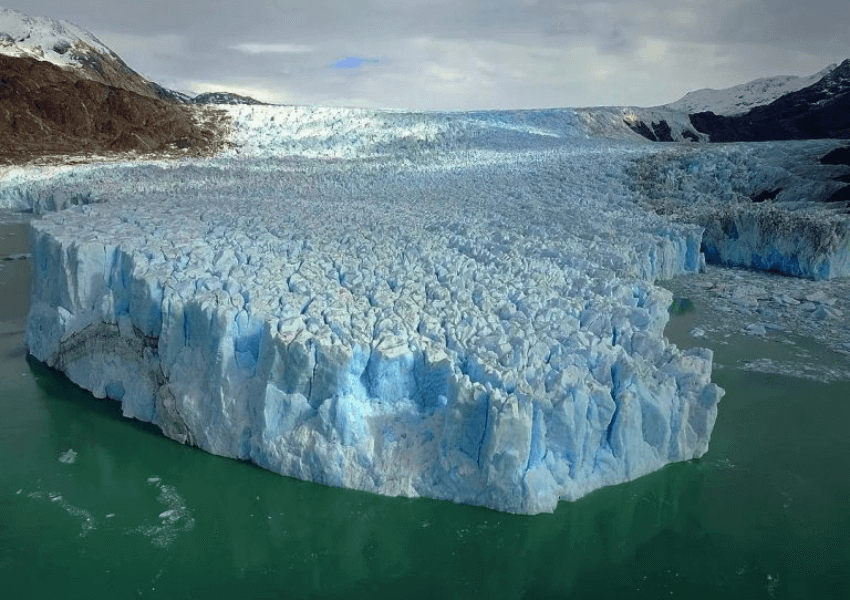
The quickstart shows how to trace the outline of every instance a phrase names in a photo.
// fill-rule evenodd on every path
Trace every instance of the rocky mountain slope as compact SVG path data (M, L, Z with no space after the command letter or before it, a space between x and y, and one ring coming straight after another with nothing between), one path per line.
M850 138L850 58L837 65L831 65L809 78L779 77L762 79L723 90L701 90L688 95L676 102L658 107L630 109L629 115L624 115L623 122L636 133L652 141L662 142L679 141L741 142L797 140L805 139ZM741 114L742 109L749 106L753 107ZM703 109L694 113L693 108ZM777 97L784 90L788 92Z
M709 112L692 114L690 120L697 130L710 136L711 142L758 141L772 141L798 139L850 138L850 58L815 83L803 89L787 94L764 106L757 107L740 116L725 116Z
M690 92L677 101L658 107L690 114L710 111L719 115L730 116L741 115L756 107L768 104L786 94L797 91L816 83L836 68L838 64L831 64L817 73L806 77L790 76L778 76L761 78L745 83L722 89L703 89Z
M205 93L194 97L184 93L165 88L139 74L130 67L114 52L86 30L66 21L37 16L28 16L13 9L0 9L0 54L18 58L30 58L51 63L61 68L74 72L84 78L146 96L183 104L264 104L255 99L226 92Z
M37 158L60 155L100 155L128 151L184 154L189 151L196 155L216 152L223 142L228 123L224 114L209 107L185 106L133 91L81 77L73 70L63 69L49 62L0 55L0 136L3 140L0 150L0 164L22 164Z
M209 92L200 94L192 98L187 99L186 103L202 105L231 105L238 104L261 105L267 105L267 103L262 102L253 98L228 92Z
M140 75L90 33L72 24L43 17L30 17L14 10L0 9L0 138L0 164L24 164L34 161L52 161L49 157L102 156L133 151L140 153L156 153L161 156L206 155L218 151L224 142L229 122L225 113L204 105L238 101L257 102L250 99L228 94L205 94L198 99L164 88Z
M0 54L13 58L29 59L49 63L81 78L116 87L144 96L175 102L186 102L191 100L190 96L169 90L145 78L128 66L121 58L89 32L66 21L59 21L43 17L32 17L11 9L0 9Z

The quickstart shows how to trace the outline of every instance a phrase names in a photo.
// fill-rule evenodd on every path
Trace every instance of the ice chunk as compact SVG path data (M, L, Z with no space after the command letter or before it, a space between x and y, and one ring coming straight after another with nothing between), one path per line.
M60 455L58 459L60 463L61 462L67 464L71 464L75 463L78 454L74 449L70 449Z

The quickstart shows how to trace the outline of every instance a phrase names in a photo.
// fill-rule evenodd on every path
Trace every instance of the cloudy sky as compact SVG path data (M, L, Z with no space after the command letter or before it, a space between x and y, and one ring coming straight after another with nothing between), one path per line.
M0 6L69 21L89 30L141 74L165 86L191 93L224 89L273 102L416 109L474 109L663 104L677 99L689 91L706 87L721 88L769 75L809 75L850 56L850 2L844 0L615 0L606 2L579 0L243 0L235 1L115 0L0 0Z

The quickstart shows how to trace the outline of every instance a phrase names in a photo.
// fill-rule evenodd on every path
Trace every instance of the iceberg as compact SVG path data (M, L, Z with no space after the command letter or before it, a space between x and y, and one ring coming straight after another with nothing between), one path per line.
M214 159L96 165L52 171L33 188L70 189L86 201L42 203L65 208L32 222L33 290L25 340L31 354L99 397L120 401L125 416L154 423L170 438L304 480L392 495L435 498L528 514L553 511L559 502L705 454L723 391L711 382L712 353L705 349L680 350L663 336L673 296L653 281L702 269L702 227L662 217L636 204L627 171L634 158L655 150L648 144L594 138L581 118L528 113L421 114L372 111L354 126L337 114L348 110L287 107L235 107L235 148ZM249 132L259 119L283 133L263 138ZM26 180L15 180L17 202L28 196Z

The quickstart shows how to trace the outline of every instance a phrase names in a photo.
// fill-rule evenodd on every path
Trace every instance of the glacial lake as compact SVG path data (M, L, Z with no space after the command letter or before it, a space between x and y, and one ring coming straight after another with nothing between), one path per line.
M9 256L28 253L27 224L0 224L0 480L0 594L4 598L428 598L766 598L845 598L850 586L850 382L845 376L850 358L810 338L715 331L694 338L694 327L724 321L706 295L678 299L667 333L676 344L707 346L715 351L714 381L726 390L708 452L702 459L673 465L632 482L602 489L574 503L561 502L553 515L520 516L426 499L389 498L302 482L267 472L250 464L212 456L164 438L154 427L122 418L118 403L96 399L28 356L22 341L29 294L29 259ZM828 382L755 366L795 364L795 355L837 374ZM668 286L681 295L680 280Z

